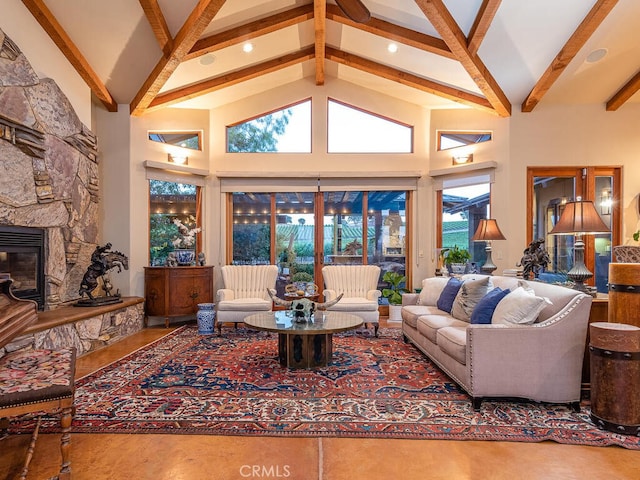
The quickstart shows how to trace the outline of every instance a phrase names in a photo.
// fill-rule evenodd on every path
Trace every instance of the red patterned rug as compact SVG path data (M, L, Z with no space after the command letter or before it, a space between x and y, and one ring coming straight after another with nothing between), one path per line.
M411 345L404 343L399 329L382 329L379 339L367 334L349 332L334 336L334 361L331 366L312 370L292 370L282 367L277 360L277 339L274 335L242 329L224 331L223 337L199 335L195 326L186 326L78 381L76 395L76 413L72 428L77 433L157 433L278 436L341 436L345 437L478 440L533 442L551 440L561 443L599 446L616 445L640 450L640 438L599 430L590 420L587 406L575 414L567 406L505 401L484 401L480 412L474 412L469 396ZM42 431L55 432L57 423L48 419L43 425ZM24 431L29 421L12 425L12 431Z

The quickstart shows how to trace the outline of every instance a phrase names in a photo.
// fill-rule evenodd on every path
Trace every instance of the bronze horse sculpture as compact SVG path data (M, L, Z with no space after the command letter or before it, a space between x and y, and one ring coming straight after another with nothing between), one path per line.
M123 269L128 271L128 257L119 251L109 251L111 244L107 243L104 247L97 246L91 258L92 262L85 273L81 282L79 292L80 296L87 295L91 301L95 299L92 293L98 286L98 278L102 276L105 293L110 296L110 283L103 276L116 267L120 273Z

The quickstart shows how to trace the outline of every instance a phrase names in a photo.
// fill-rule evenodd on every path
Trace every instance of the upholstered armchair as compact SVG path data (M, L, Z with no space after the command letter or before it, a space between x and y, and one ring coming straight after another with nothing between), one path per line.
M342 293L343 297L338 303L327 310L332 311L339 311L356 315L362 318L365 324L368 323L374 326L375 337L378 335L379 321L378 300L381 295L381 291L377 289L380 273L380 267L372 265L332 265L323 267L322 273L325 285L324 296L325 301L333 300Z
M225 265L221 269L224 288L217 290L217 321L219 335L223 323L234 323L236 329L238 323L243 322L245 317L253 314L272 310L272 302L266 290L270 289L275 295L275 287L278 271L278 267L274 265Z

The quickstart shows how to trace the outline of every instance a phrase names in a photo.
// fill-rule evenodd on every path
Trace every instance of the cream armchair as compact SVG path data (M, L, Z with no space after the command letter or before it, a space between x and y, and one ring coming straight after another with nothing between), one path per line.
M245 317L253 314L272 310L272 302L266 290L270 289L275 295L275 287L278 271L278 267L274 265L226 265L221 268L224 288L217 290L217 320L218 331L220 335L222 323L234 323L236 328L239 322L243 322Z
M373 325L376 338L378 334L379 323L378 300L381 295L381 291L377 289L380 273L380 267L372 265L337 265L322 267L322 273L325 285L324 296L325 302L333 300L342 293L343 297L338 303L327 310L332 311L339 311L356 315L362 318L364 322Z

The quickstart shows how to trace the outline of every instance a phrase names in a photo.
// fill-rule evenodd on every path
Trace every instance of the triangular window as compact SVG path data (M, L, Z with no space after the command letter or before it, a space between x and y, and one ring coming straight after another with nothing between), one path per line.
M413 127L348 105L329 98L328 105L328 153L411 153L413 149Z
M300 102L286 107L234 125L227 126L227 152L231 153L242 152L246 153L265 152L300 153L311 153L311 99Z

